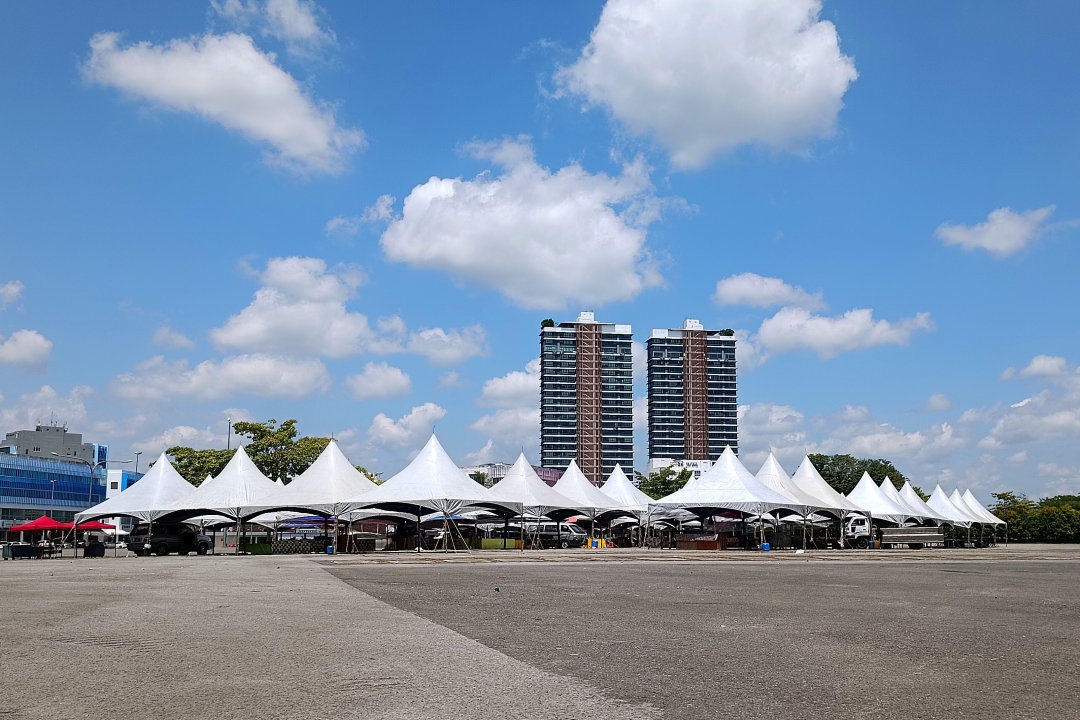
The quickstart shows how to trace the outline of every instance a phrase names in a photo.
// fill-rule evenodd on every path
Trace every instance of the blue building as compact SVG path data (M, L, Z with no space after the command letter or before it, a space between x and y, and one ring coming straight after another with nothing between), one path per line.
M47 515L60 522L72 522L76 513L105 500L107 490L106 479L107 475L104 465L98 467L92 477L88 464L5 453L0 453L0 531L6 531L7 527Z

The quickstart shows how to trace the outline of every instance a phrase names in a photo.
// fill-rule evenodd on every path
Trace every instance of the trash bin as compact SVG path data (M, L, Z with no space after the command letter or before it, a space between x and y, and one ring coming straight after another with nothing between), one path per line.
M105 557L105 547L104 543L96 542L88 543L84 548L84 557Z

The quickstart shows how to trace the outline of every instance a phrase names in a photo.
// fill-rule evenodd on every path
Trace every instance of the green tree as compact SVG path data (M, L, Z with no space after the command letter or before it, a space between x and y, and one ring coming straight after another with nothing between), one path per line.
M837 491L846 495L856 486L864 472L868 472L872 479L879 483L886 477L890 478L896 488L900 490L907 481L907 477L897 469L893 463L884 459L861 459L845 454L832 455L810 454L810 459L824 479ZM924 500L929 498L916 488L916 490Z
M488 482L488 474L482 471L478 471L471 474L470 477L476 482L486 487L489 487Z
M178 473L194 486L199 486L209 476L215 476L219 474L235 453L235 449L229 450L204 449L198 450L183 446L174 446L166 450L166 454L171 457L174 466Z
M249 440L245 450L259 470L271 479L287 483L309 467L330 442L329 438L307 436L297 437L296 420L291 418L278 426L275 419L263 423L251 422L236 422L232 427L238 435ZM199 450L184 446L174 446L166 451L180 475L197 487L209 476L217 476L233 456L236 450Z
M1080 509L1076 506L1080 498L1068 495L1045 498L1037 502L1030 500L1023 495L1010 492L993 493L996 503L989 508L996 516L1008 523L1010 540L1021 542L1074 543L1080 542Z
M241 421L234 423L233 428L237 434L250 440L245 449L256 466L269 478L286 484L309 467L330 442L329 438L307 436L298 438L295 419L286 420L278 426L275 418L262 423Z
M555 325L554 319L548 318L541 321L541 328L554 327Z
M690 469L684 468L677 472L674 467L667 467L651 473L647 476L639 472L635 472L638 488L651 498L656 499L666 496L682 488L694 476Z

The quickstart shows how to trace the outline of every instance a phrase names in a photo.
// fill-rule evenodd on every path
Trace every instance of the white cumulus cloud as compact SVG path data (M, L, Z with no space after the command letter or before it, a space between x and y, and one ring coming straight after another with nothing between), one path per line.
M604 108L633 133L650 136L670 151L673 164L680 168L699 168L719 153L749 142L780 150L802 150L815 138L832 136L845 92L858 75L851 58L841 54L836 26L820 19L820 0L680 0L609 0L580 58L555 76L563 92L573 92Z
M718 281L714 298L719 305L744 305L754 307L792 306L813 310L822 309L825 305L822 293L811 294L799 287L791 286L779 278L765 277L749 272L728 277Z
M13 280L0 285L0 309L3 309L16 301L20 298L25 287L21 281Z
M0 334L0 364L18 365L30 368L41 368L48 362L53 346L52 342L36 331L23 329L14 332L6 339Z
M952 408L952 401L944 393L935 393L929 397L923 407L924 410L932 412L943 411L948 410Z
M288 257L271 259L261 275L262 286L256 293L253 302L219 328L210 331L210 337L216 346L250 352L308 355L342 358L380 347L379 335L370 325L366 316L346 310L346 301L353 297L364 277L358 270L345 268L328 270L325 261L317 258Z
M385 354L408 352L425 357L430 364L440 366L456 364L487 351L485 331L479 324L459 329L426 328L409 333L404 321L396 316L379 319L373 328L365 315L348 310L347 304L365 278L360 269L344 267L328 269L325 261L317 258L288 257L271 259L260 276L261 285L251 303L208 334L218 349L277 355L342 358L364 353Z
M487 352L486 333L480 325L473 325L460 330L452 329L448 331L439 328L421 329L411 334L406 348L409 352L425 357L430 364L438 367L458 364L470 358Z
M181 425L167 429L160 433L147 439L132 444L132 450L138 450L155 459L163 450L180 445L197 449L220 448L226 444L226 438L224 433L216 432L208 427L201 430L191 426ZM233 444L237 442L234 437Z
M434 177L413 189L405 199L402 214L391 222L380 241L387 258L417 267L444 271L460 282L493 288L521 307L559 309L574 301L591 306L633 298L646 288L662 283L646 248L646 226L659 216L660 201L655 198L645 162L639 159L625 166L620 177L589 173L576 163L553 172L537 163L526 138L469 146L475 156L490 159L505 171L495 176L485 173L473 180Z
M392 218L395 197L391 195L381 195L376 201L374 205L366 207L360 216L349 216L339 215L332 218L327 222L324 228L324 234L333 237L351 237L357 235L364 224L385 222Z
M53 422L71 425L84 421L88 415L84 401L93 394L92 388L85 386L75 386L66 397L58 393L50 385L43 385L38 391L22 395L9 406L0 408L0 426L9 431L20 429L32 429L39 423Z
M331 107L310 97L292 76L279 67L273 54L261 52L248 35L233 33L221 35L208 34L188 39L174 39L160 46L146 41L122 46L118 33L99 33L90 40L91 53L83 67L84 76L91 82L114 87L134 96L173 110L191 113L234 130L251 140L269 145L266 161L302 173L338 173L344 170L348 157L365 142L362 131L340 126Z
M409 375L399 368L389 365L385 362L370 362L365 365L363 372L346 377L345 383L354 399L360 400L395 397L406 395L412 390L412 384Z
M1041 208L1018 213L1007 207L1000 208L991 212L985 222L970 226L959 224L945 223L938 227L935 234L945 245L959 245L965 250L983 249L999 259L1015 253L1043 234L1046 230L1045 222L1056 207L1052 205Z
M539 404L540 362L538 358L527 363L524 370L515 370L486 381L477 400L478 405L495 408L495 412L483 415L470 425L472 429L495 441L495 452L502 452L508 457L515 455L523 448L531 452L539 441L540 413Z
M368 430L368 437L374 444L396 447L400 447L416 443L431 434L435 422L445 417L447 411L434 403L428 402L415 407L411 411L397 420L395 420L380 412L373 420Z
M524 371L512 371L504 375L489 379L484 383L478 402L480 406L503 408L539 407L540 369L540 359L536 358L527 363Z
M894 322L874 319L871 309L853 309L839 316L816 316L803 308L785 307L762 323L753 340L766 352L772 354L804 349L814 352L823 358L831 358L845 351L860 350L883 345L907 345L915 332L934 330L934 324L929 313L919 313L913 318L907 318Z
M531 408L524 407L499 409L494 413L481 416L469 428L500 442L500 448L508 455L513 454L514 456L524 448L530 452L538 441L540 425L540 411L538 406Z
M1020 372L1020 377L1039 377L1054 378L1066 376L1071 372L1075 374L1075 370L1070 370L1067 362L1065 358L1058 356L1039 355L1033 358Z
M136 366L133 372L120 374L111 383L111 391L119 397L134 401L161 401L173 398L187 398L205 401L243 394L261 397L298 399L327 391L330 386L330 376L322 362L316 359L300 360L262 355L242 355L224 358L220 361L207 360L191 368L185 359L170 363L163 356L156 356Z
M155 333L153 337L153 342L159 346L171 349L190 349L195 347L195 342L183 334L167 326L161 326Z
M218 14L242 29L253 25L261 32L284 42L290 54L311 55L337 41L333 32L321 24L322 10L317 4L308 0L230 0L211 0L211 6Z

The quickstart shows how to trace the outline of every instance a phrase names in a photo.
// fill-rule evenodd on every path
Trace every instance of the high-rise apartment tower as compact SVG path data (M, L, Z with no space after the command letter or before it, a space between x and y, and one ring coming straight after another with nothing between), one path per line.
M618 463L629 472L633 466L633 401L632 326L596 322L592 312L581 312L576 320L541 328L541 463L544 467L563 469L574 459L586 477L595 484L601 484Z
M676 461L695 460L716 460L727 445L738 453L738 442L735 339L731 330L706 330L698 320L687 319L681 329L653 329L647 344L650 467L659 459Z

